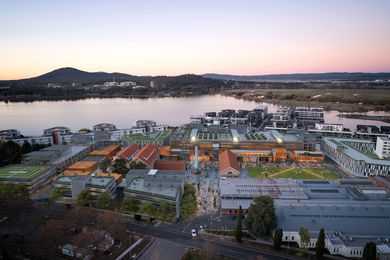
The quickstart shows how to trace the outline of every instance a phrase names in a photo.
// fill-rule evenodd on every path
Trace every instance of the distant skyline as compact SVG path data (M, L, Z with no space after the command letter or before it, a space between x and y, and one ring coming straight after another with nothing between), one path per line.
M193 1L140 1L69 0L64 1L36 0L1 0L0 5L0 80L34 77L61 67L72 67L87 71L121 72L136 75L176 75L188 73L200 74L211 73L243 75L332 72L390 72L390 1L384 0L299 0L207 1L203 0Z

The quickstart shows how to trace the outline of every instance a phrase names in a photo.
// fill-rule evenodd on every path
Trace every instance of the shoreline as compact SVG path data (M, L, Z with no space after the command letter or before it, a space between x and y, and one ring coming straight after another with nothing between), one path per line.
M355 113L357 112L362 113L366 113L371 111L378 112L378 111L390 113L390 109L386 106L382 105L372 105L355 103L337 102L329 102L309 101L305 101L290 99L292 100L269 99L264 97L250 96L241 96L234 93L229 92L221 93L221 95L227 96L249 101L253 101L259 103L268 103L280 106L286 106L295 107L299 106L320 107L324 108L325 111L336 111L342 113ZM375 121L381 121L380 119Z

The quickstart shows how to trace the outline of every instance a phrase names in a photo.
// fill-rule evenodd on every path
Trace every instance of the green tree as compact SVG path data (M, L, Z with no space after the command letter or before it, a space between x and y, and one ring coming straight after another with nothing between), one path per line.
M239 207L237 221L235 233L235 237L236 241L241 242L242 240L242 234L243 236L242 227L242 209L241 204Z
M143 201L141 204L140 209L139 211L143 214L148 215L150 217L156 217L157 211L157 207L152 203L147 201Z
M170 203L166 202L164 202L160 205L159 212L159 216L162 220L167 221L172 221L174 219L175 215L174 211Z
M50 199L54 201L56 201L62 198L63 196L63 191L61 189L57 188L53 188L50 193Z
M300 237L301 246L303 247L307 247L310 241L310 234L307 228L303 226L301 226L300 229L299 233Z
M28 199L29 197L29 191L26 185L19 184L21 185L17 185L13 186L12 191L12 195L14 199Z
M110 196L107 192L102 192L98 197L96 202L96 206L99 208L105 209L108 208L112 200Z
M109 165L110 167L111 161L109 158L105 158L104 160L99 163L99 169L103 171L104 172L106 172L108 167Z
M138 211L139 209L137 202L135 198L127 197L126 199L125 197L122 203L122 210L125 212L129 212L134 213Z
M116 159L113 164L114 170L112 170L116 173L122 174L123 175L128 174L126 173L130 170L129 169L126 165L126 162L124 160L120 159Z
M146 165L140 162L136 162L134 161L129 164L129 169L145 169L146 167Z
M325 252L325 238L324 229L322 228L318 236L316 244L316 255L318 259L322 259Z
M21 149L23 154L25 154L31 152L32 152L32 145L28 142L25 141L22 146Z
M259 237L263 237L271 234L271 231L276 228L276 217L274 208L273 203L273 199L267 196L259 196L254 198L253 202L250 206L247 218L247 225L249 229L255 236Z
M376 244L373 242L368 242L365 246L363 252L362 260L369 260L376 259Z
M191 216L196 213L197 209L196 192L196 188L192 185L188 183L184 185L184 191L182 200L180 208L180 211L181 217L185 219Z
M273 239L273 245L275 250L278 251L281 249L283 234L283 230L281 229L276 229Z
M91 196L87 190L84 190L80 192L77 198L77 203L82 206L89 206L91 201Z
M3 166L11 164L20 164L22 156L21 146L10 140L0 145L0 166Z

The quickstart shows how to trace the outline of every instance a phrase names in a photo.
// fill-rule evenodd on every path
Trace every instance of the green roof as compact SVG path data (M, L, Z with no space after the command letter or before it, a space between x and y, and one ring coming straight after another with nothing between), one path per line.
M166 130L162 131L157 131L150 133L140 134L142 133L125 135L124 138L129 141L158 141L158 142L162 141L169 135L171 131L169 130Z
M48 166L41 166L19 165L8 165L10 166L1 167L0 170L0 181L8 181L15 180L28 181L33 179L48 171L50 167Z

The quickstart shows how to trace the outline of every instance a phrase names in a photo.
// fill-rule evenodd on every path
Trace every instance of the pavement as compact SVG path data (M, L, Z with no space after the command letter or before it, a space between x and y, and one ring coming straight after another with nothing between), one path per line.
M142 260L159 260L163 259L176 260L180 260L185 253L190 247L189 246L174 242L164 239L157 239L153 243L139 259Z
M145 235L156 237L156 238L172 242L179 245L180 250L177 252L183 253L183 248L189 247L201 249L209 251L212 250L216 253L237 259L257 259L257 257L263 257L263 259L297 259L295 258L281 255L271 251L262 251L239 246L228 242L225 243L211 239L203 238L199 233L195 239L191 235L190 230L185 232L177 230L174 226L162 227L157 227L144 223L129 222L127 223L130 232L134 232ZM156 256L159 254L153 251L152 249L151 256ZM149 250L144 253L149 253Z

